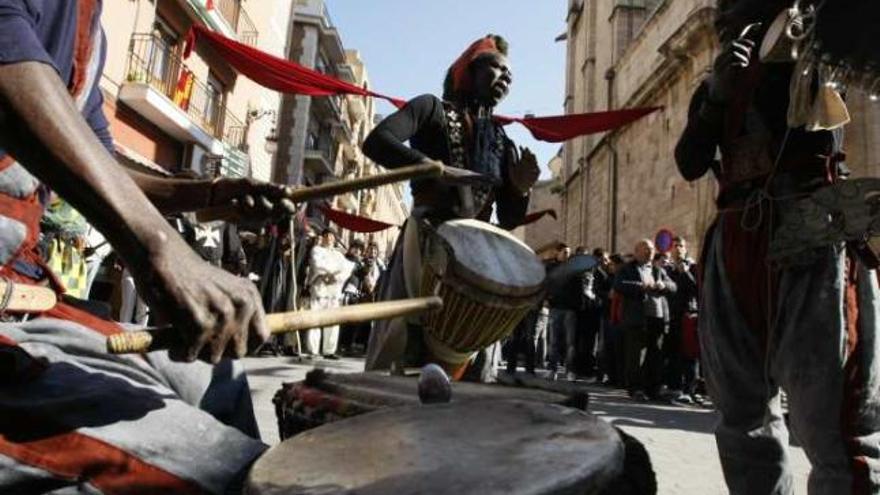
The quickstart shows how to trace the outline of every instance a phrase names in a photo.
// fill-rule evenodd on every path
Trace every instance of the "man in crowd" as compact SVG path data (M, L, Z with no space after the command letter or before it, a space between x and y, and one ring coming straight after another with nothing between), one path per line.
M355 262L350 260L336 248L336 232L329 228L325 228L322 232L317 245L313 247L311 251L306 279L308 290L308 304L310 309L327 309L339 307L343 297L343 285L350 277L356 266ZM338 359L337 350L339 334L339 324L333 326L304 331L305 349L304 356L311 357L319 354L328 359Z
M597 360L598 380L604 380L608 384L616 384L621 382L617 368L619 363L616 357L620 344L610 322L611 302L611 292L613 288L614 276L614 265L607 251L601 248L596 248L593 252L593 256L599 261L599 265L594 272L594 290L596 295L598 319L598 325L600 336L600 344L597 351Z
M580 376L589 377L595 376L597 372L597 340L601 341L602 321L602 316L606 308L606 304L602 297L607 297L606 289L611 290L606 285L610 282L606 273L602 271L602 264L608 261L607 256L601 249L596 249L600 256L593 255L600 264L596 268L585 271L582 275L581 297L582 301L577 317L575 372ZM586 247L581 246L576 250L582 255L590 255Z
M786 120L794 63L764 64L757 57L756 41L781 11L792 6L789 0L723 0L718 3L716 26L723 48L708 79L699 86L691 101L688 123L675 152L680 172L687 180L697 180L711 171L719 183L718 217L705 236L702 266L700 333L704 369L710 394L721 415L715 434L729 491L738 495L793 494L792 475L788 462L788 433L782 414L780 388L788 397L790 424L813 466L809 479L810 495L880 493L880 408L877 404L880 369L877 365L878 275L861 260L857 245L831 244L815 250L813 261L803 265L784 264L774 267L768 259L770 240L782 214L792 207L791 200L836 183L848 174L842 160L841 135L826 131L809 132L803 127L789 128Z
M577 313L581 306L583 299L583 279L579 276L572 276L564 286L553 288L548 296L550 310L548 334L548 359L549 379L556 380L559 363L564 363L566 370L566 378L573 381L576 377L575 370L576 348L575 349L578 328ZM560 269L571 258L571 249L565 245L561 245L554 263L550 264L547 268L548 277L552 276L554 270Z
M683 237L674 237L671 255L671 261L665 268L668 276L676 284L677 290L668 297L670 319L668 336L665 341L663 350L666 363L666 383L671 393L673 401L677 403L690 404L694 402L698 363L695 356L687 356L683 348L684 334L684 327L686 320L696 318L698 301L696 263L688 257L687 242Z
M345 255L346 259L354 264L351 274L345 281L342 287L342 305L358 304L362 300L364 293L364 283L367 269L364 256L364 243L359 239L354 239L350 243L347 251ZM341 354L346 355L351 354L355 336L358 332L359 328L363 326L363 323L341 325L338 346Z
M637 400L658 399L662 380L662 357L661 350L666 331L666 322L664 312L664 298L676 291L675 283L667 276L665 271L652 263L655 248L652 240L644 239L636 244L634 251L634 260L623 267L614 282L614 290L622 295L622 313L623 319L621 326L624 340L626 365L626 383L629 394Z
M438 180L419 180L412 183L413 211L395 248L388 276L380 291L379 299L388 300L415 296L420 285L421 261L425 225L438 225L450 219L471 218L488 221L492 218L493 208L501 228L511 229L521 224L527 210L530 191L539 174L536 157L525 148L518 149L506 135L501 125L493 119L494 108L508 93L511 80L506 41L498 35L488 35L474 42L449 68L445 82L443 99L430 95L419 96L385 119L373 130L364 143L364 153L378 164L391 168L432 160L446 164L446 176ZM399 318L375 323L371 336L366 363L366 369L388 369L394 362L405 366L420 365L432 359L425 346L422 326L418 318ZM488 379L491 361L484 352L476 362L484 363L480 373L481 379ZM462 171L477 172L480 177L480 183L466 182L475 174Z
M364 299L372 301L375 297L375 291L380 280L387 269L385 262L380 255L379 245L375 242L370 242L367 248L366 255L364 259L365 269L365 274L363 287L364 293Z
M104 339L123 328L62 303L24 321L8 313L0 327L0 493L28 493L85 491L158 493L233 492L256 457L267 448L258 439L247 383L240 369L223 356L243 356L249 346L265 339L268 333L254 284L201 261L160 214L238 203L251 219L270 213L264 202L279 204L285 190L244 180L190 181L162 179L124 170L115 160L96 76L101 75L105 50L100 25L100 2L80 1L54 2L0 0L0 177L0 275L19 284L45 284L58 289L35 247L45 195L41 182L57 192L101 231L130 269L150 307L178 332L172 351L133 356L108 356ZM214 364L192 363L199 358ZM171 363L168 357L190 363Z

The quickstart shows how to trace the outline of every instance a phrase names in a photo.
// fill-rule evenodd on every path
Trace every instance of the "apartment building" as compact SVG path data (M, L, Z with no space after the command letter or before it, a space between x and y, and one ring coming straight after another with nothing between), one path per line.
M326 96L284 95L278 129L278 166L273 177L276 182L299 185L315 185L330 180L368 176L379 172L378 168L362 154L361 145L374 126L375 109L373 98L357 96ZM289 49L288 58L304 66L362 87L370 88L367 70L357 51L347 50L323 0L296 0ZM402 200L404 187L400 184L341 195L332 199L311 202L305 213L313 230L328 225L320 210L322 206L398 225L402 224L408 212ZM392 229L365 237L342 230L339 238L346 243L356 237L378 241L381 251L390 250L399 229Z
M119 0L105 3L102 19L107 39L107 60L101 83L105 99L105 109L121 161L162 175L188 170L211 175L250 176L264 181L272 178L280 96L275 92L261 87L237 73L231 66L206 47L198 46L187 60L183 59L185 35L193 24L201 24L224 35L281 57L286 54L293 0L254 1L232 0Z

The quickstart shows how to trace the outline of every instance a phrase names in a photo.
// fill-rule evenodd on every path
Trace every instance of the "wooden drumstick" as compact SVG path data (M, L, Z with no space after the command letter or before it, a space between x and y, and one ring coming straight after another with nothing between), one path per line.
M358 190L372 188L406 180L437 177L443 174L444 166L438 162L401 167L382 174L324 183L319 185L295 189L286 198L295 203L299 203L310 200L338 195ZM203 222L236 218L241 211L237 205L219 205L195 211L198 221Z
M441 297L433 296L432 297L408 299L351 305L335 308L297 311L267 314L267 324L272 334L277 334L343 324L358 323L378 319L386 319L440 309L443 303ZM142 353L170 348L177 340L177 330L170 327L159 328L121 333L107 337L107 351L112 354Z

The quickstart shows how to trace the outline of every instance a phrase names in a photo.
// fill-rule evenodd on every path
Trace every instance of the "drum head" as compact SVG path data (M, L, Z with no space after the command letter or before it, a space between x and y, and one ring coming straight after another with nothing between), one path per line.
M473 284L493 294L516 296L530 296L542 291L545 274L544 266L531 248L508 232L485 222L469 219L447 221L437 228L437 233L452 249L454 256L453 270Z
M597 493L623 470L624 451L622 440L609 424L578 410L550 404L510 400L506 401L480 401L387 409L322 426L294 437L271 449L255 463L248 480L248 494L416 494L459 495L473 492L485 495L568 494Z

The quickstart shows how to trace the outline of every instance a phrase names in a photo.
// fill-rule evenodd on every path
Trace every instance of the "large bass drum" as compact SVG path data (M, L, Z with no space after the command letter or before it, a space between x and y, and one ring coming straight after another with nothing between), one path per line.
M382 372L370 372L346 374L336 374L317 369L310 372L304 381L284 384L273 399L279 428L279 437L283 440L321 425L388 408L418 405L420 401L417 391L418 376L397 376ZM557 392L516 386L462 382L454 382L450 385L455 402L467 402L481 400L500 400L513 399L562 405L583 409L588 405L586 392L561 389Z
M536 308L544 298L545 269L534 252L524 243L506 231L484 222L470 219L447 221L433 230L428 230L425 253L422 260L421 296L439 295L445 300L443 310L431 313L424 320L426 346L433 361L441 365L457 379L466 363L474 353L508 336L529 310Z
M391 408L326 425L303 433L271 449L254 464L247 481L246 493L261 495L288 494L347 494L370 495L448 494L511 495L604 494L624 471L625 446L619 434L608 424L583 411L547 403L513 400L475 401Z

